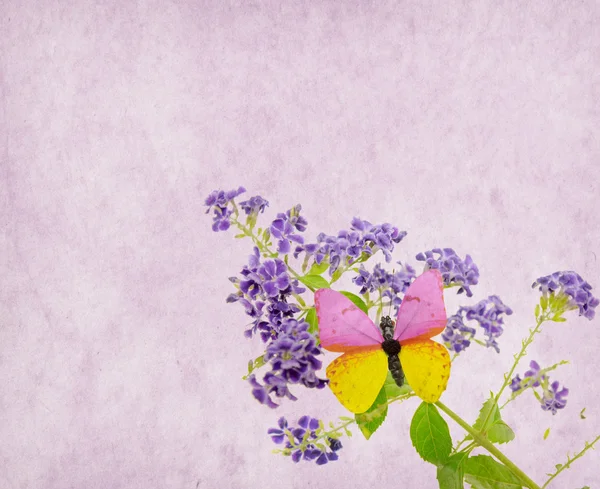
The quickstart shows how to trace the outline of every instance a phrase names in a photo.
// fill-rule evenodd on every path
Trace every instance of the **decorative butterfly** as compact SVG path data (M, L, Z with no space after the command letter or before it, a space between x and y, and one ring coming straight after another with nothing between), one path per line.
M408 288L400 306L396 323L388 316L382 318L379 329L367 315L344 295L331 289L318 289L315 294L315 304L318 320L321 346L330 351L344 353L327 366L326 372L330 387L343 406L354 413L362 413L368 410L374 402L386 379L388 367L399 387L403 384L404 376L416 394L425 401L431 403L436 402L446 388L450 372L450 357L446 347L429 339L444 331L447 319L443 297L443 281L439 271L433 269L422 273Z

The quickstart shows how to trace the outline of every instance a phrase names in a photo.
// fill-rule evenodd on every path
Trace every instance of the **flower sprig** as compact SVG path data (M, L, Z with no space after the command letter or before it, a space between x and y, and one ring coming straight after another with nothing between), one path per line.
M304 234L309 226L299 204L277 214L267 227L257 227L259 217L270 204L261 196L254 196L238 204L235 199L246 190L241 187L230 191L213 191L205 202L213 216L213 230L217 233L238 227L237 238L250 238L254 250L238 276L229 278L236 289L226 300L242 305L251 322L243 333L249 338L260 336L265 351L249 363L246 379L256 400L273 409L280 407L273 399L298 400L293 390L300 387L324 389L329 381L320 377L323 352L319 344L319 327L312 296L317 289L330 287L346 273L351 273L355 291L341 291L347 298L367 314L373 309L378 320L385 307L397 312L408 288L418 273L411 265L398 262L399 267L388 271L382 262L368 268L367 263L380 252L389 265L395 247L408 235L389 223L374 224L354 216L349 229L333 234L319 233L315 242L307 242ZM542 293L534 311L536 323L529 331L497 391L491 392L474 423L469 424L442 402L422 403L413 415L409 434L418 453L425 461L436 465L440 488L454 487L448 481L466 481L474 487L513 487L544 488L575 461L583 456L600 438L595 439L551 474L543 486L539 486L496 446L512 441L517 436L502 418L502 410L524 392L531 390L543 410L556 414L568 408L568 389L555 380L551 382L549 373L569 362L562 360L544 369L533 359L522 377L516 373L530 346L547 322L563 323L567 312L576 311L591 321L600 302L592 293L592 286L574 271L560 271L537 279L532 285ZM268 432L274 442L283 447L275 451L296 461L303 460L322 465L338 459L343 436L351 436L350 425L356 424L368 440L385 422L390 402L406 400L414 395L409 385L398 387L390 374L373 404L367 411L352 418L341 416L338 424L330 423L327 430L324 422L309 416L302 416L293 427L284 416ZM499 351L498 340L506 327L504 320L514 312L496 295L491 295L472 305L462 305L449 319L441 337L456 358L474 344ZM445 288L453 288L471 298L479 280L479 269L468 253L463 260L452 248L433 248L414 256L427 269L439 269ZM453 444L446 421L440 412L463 428L467 436ZM476 448L485 449L490 455L472 455ZM483 341L476 337L478 330L483 330ZM493 484L487 477L494 473ZM268 370L259 379L258 372ZM502 397L508 388L510 395Z

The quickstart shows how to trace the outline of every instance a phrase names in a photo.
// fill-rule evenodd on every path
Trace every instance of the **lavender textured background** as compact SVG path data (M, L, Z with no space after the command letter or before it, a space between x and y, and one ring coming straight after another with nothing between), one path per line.
M538 296L529 286L536 277L558 270L575 269L600 292L599 242L600 6L597 2L462 2L247 2L1 2L0 30L0 488L117 488L318 487L436 487L434 468L419 459L408 439L408 426L417 401L392 407L385 427L367 442L359 435L344 443L340 461L322 468L273 456L265 432L282 413L292 418L305 413L331 420L346 414L330 393L299 390L300 400L272 411L254 401L241 377L248 359L258 354L261 345L241 337L246 320L241 307L223 302L232 287L226 278L237 273L250 251L249 243L232 239L232 233L213 234L202 203L209 191L241 185L271 201L265 220L300 202L309 221L308 238L346 228L354 214L374 222L389 221L410 232L395 252L396 259L413 261L418 251L444 245L474 256L483 276L470 303L497 292L514 310L501 341L501 354L474 348L456 363L443 401L466 419L473 420L489 389L495 389L533 319L532 310ZM590 322L571 314L567 323L548 325L528 354L543 364L573 360L552 375L571 389L567 409L554 416L542 411L531 396L523 396L504 413L518 438L502 450L537 481L600 431L598 379L599 319ZM552 488L600 487L597 450L576 463ZM450 312L461 303L454 293L446 294ZM587 420L577 416L586 407Z

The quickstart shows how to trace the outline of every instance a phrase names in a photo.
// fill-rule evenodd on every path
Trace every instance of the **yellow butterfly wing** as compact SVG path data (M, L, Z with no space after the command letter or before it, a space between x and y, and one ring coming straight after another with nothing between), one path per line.
M408 383L419 397L426 402L433 403L439 399L442 393L446 388L450 373L450 356L448 350L442 345L431 340L420 340L420 341L403 345L400 352L400 359L401 365Z
M387 376L388 364L387 356L378 344L376 349L372 348L345 353L330 363L326 370L327 377L330 381L329 386L342 405L352 412L359 414L368 410L375 400L384 383Z

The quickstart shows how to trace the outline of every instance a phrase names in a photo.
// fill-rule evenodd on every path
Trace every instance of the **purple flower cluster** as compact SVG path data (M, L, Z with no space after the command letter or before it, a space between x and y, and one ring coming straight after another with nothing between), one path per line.
M249 264L244 266L241 272L242 278L231 277L230 281L238 285L239 289L237 293L228 295L227 302L240 302L244 307L247 313L253 320L251 328L246 331L245 336L250 337L259 331L263 343L277 337L283 319L291 317L300 310L297 305L288 303L287 299L292 294L300 294L307 290L300 286L298 281L289 276L285 263L278 259L269 259L260 264L260 254L258 248L254 247L254 252L249 258Z
M566 405L567 401L566 397L570 391L566 388L559 389L559 381L553 381L549 389L547 385L549 379L545 374L541 374L541 369L539 365L536 361L530 361L530 369L524 375L523 379L517 374L511 381L510 387L514 394L530 387L534 388L542 386L543 390L543 394L540 400L541 408L546 411L551 411L554 416L559 409L563 409Z
M400 270L394 273L390 273L383 269L380 264L375 265L372 273L366 270L363 264L361 264L357 275L352 280L357 286L361 287L360 294L370 293L377 290L381 292L381 295L389 300L394 307L396 315L402 300L397 294L404 294L416 276L415 270L409 265L403 266L401 262L396 262L401 266Z
M306 219L300 215L301 205L298 204L284 213L277 214L277 218L273 221L270 227L270 232L273 237L278 240L278 252L282 254L288 254L291 250L291 243L294 242L301 245L304 244L304 238L294 231L305 232L308 223Z
M461 312L449 317L445 328L442 334L442 338L449 349L457 353L459 353L464 350L470 345L470 341L476 333L476 330L464 324Z
M464 350L470 345L470 341L475 334L475 330L465 325L463 317L469 320L476 321L483 330L486 337L486 347L492 347L499 353L499 347L496 340L503 332L503 319L502 314L511 315L513 311L501 301L499 297L494 295L487 298L472 306L468 306L460 307L457 313L449 318L447 324L446 328L442 334L444 340L447 347L457 353Z
M321 389L327 385L327 381L317 377L316 373L322 366L322 362L316 357L322 354L322 350L317 344L316 339L308 330L308 322L287 318L280 324L278 336L267 345L263 361L270 364L271 370L264 375L263 379L264 385L259 384L254 375L249 376L249 381L253 389L252 393L259 402L273 408L278 406L271 398L271 393L279 398L286 397L292 400L298 400L289 389L288 385L301 384L308 388L314 388Z
M229 208L229 204L232 203L233 199L246 191L245 188L240 186L237 190L232 190L228 191L218 190L213 191L206 199L204 204L209 207L206 212L207 214L212 210L214 211L212 228L215 232L228 230L230 226L230 221L229 219L233 211Z
M468 253L463 261L452 248L436 248L431 250L420 253L416 256L417 261L426 261L427 269L437 269L441 272L445 286L456 285L460 285L458 292L459 294L465 291L467 296L471 298L472 294L469 286L478 284L479 273L478 268ZM437 259L434 254L440 255Z
M517 392L527 387L539 387L541 382L545 381L548 377L544 374L540 375L540 371L541 369L539 365L536 361L532 360L530 363L530 370L526 371L523 379L517 374L511 381L510 387L513 392Z
M342 447L341 441L327 436L327 447L317 443L321 432L319 420L308 416L302 416L298 421L298 427L292 427L288 426L288 421L282 416L278 421L278 428L269 428L268 433L271 437L273 442L280 445L285 441L285 448L284 453L291 456L292 460L297 463L302 459L309 461L313 461L318 465L323 465L331 461L339 460L337 453Z
M550 389L546 389L543 396L541 408L546 411L551 411L554 416L557 412L557 410L562 409L566 406L567 400L565 399L569 392L568 388L563 388L559 390L559 381L554 381L551 385Z
M240 207L244 210L245 214L251 216L255 216L259 214L257 213L262 213L269 204L269 202L260 196L254 196L249 199L239 203Z
M595 308L600 304L600 300L591 294L592 287L580 275L573 271L561 271L539 278L533 283L532 288L538 287L541 292L545 294L554 292L563 293L570 297L570 306L574 309L578 309L580 317L582 315L590 320L594 319L595 313Z
M383 252L388 263L392 260L391 253L394 248L394 244L398 243L408 234L387 223L375 225L356 217L352 219L350 231L345 230L339 231L338 236L332 236L321 233L317 236L317 243L298 246L294 252L294 258L298 257L300 253L305 252L307 261L310 256L319 265L326 259L330 262L329 272L332 276L340 266L348 266L359 260L363 254L370 256L379 250Z

